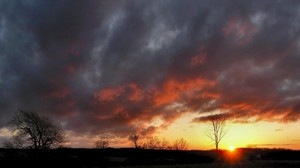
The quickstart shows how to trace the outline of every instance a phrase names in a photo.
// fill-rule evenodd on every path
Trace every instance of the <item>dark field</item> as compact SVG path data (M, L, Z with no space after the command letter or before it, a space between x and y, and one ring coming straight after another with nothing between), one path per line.
M33 167L76 167L80 168L87 167L95 168L100 167L116 167L139 168L153 167L164 168L196 168L237 167L264 167L268 168L275 167L300 167L300 151L277 149L238 149L234 152L222 151L182 151L160 150L149 150L125 148L123 149L114 149L110 148L108 149L64 149L42 150L18 149L0 149L0 161L4 167L28 166Z

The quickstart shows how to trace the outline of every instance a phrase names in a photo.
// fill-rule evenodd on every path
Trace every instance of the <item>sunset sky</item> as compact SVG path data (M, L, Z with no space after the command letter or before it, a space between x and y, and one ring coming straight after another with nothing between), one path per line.
M155 137L164 138L170 142L182 137L187 140L190 149L213 149L214 145L205 134L210 128L207 117L211 113L220 113L227 119L226 135L219 145L226 150L229 146L242 147L259 147L300 149L300 1L292 0L136 0L0 0L0 145L12 135L11 129L6 125L10 118L20 109L37 112L50 118L64 129L67 137L66 147L93 147L97 138L107 137L112 147L123 147L132 146L128 140L128 134L137 133L145 137Z

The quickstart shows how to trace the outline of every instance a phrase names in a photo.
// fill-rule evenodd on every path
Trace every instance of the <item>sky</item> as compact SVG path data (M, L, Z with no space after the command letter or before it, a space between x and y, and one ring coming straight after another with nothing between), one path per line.
M89 0L0 0L0 145L13 134L6 124L19 109L37 112L50 118L64 128L67 138L66 145L73 147L92 147L97 138L109 137L111 146L131 146L127 139L130 134L137 133L145 137L155 136L172 141L182 137L186 139L191 149L209 149L215 147L204 134L209 127L208 114L219 112L227 119L226 135L221 143L222 148L232 145L239 147L268 147L300 149L300 122L300 2L296 0L228 0L224 1L212 0Z

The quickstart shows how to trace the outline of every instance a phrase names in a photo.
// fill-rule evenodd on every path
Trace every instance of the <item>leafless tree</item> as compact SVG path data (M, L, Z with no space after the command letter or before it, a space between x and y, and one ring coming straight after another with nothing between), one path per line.
M161 140L160 145L160 149L165 150L171 150L172 148L172 147L168 141L164 138L162 139Z
M174 142L173 147L174 150L187 150L188 146L188 143L183 138L179 138L181 139L178 139Z
M46 149L60 145L64 141L64 136L62 130L47 118L41 116L36 113L30 111L26 111L20 110L12 119L8 124L14 129L15 135L11 139L6 145L6 147L23 148Z
M102 149L110 147L109 146L109 142L107 138L102 138L98 140L95 142L95 147L99 149Z
M158 149L160 145L160 142L158 138L156 137L152 137L148 138L143 141L142 148L147 149Z
M139 135L134 133L135 134L131 134L128 138L128 140L132 142L134 144L135 148L139 148L139 142L140 136Z
M211 130L205 134L214 142L216 150L219 150L219 144L222 139L225 135L226 134L225 129L226 121L224 117L224 116L219 113L220 114L212 114L209 116L209 120L212 126L212 130Z
M166 150L171 149L171 148L168 141L164 139L160 139L157 137L151 137L147 139L146 139L143 144L142 147L145 149L149 149L162 150Z
M24 145L24 143L21 137L16 135L16 137L15 135L12 139L5 142L4 143L4 147L7 148L11 149L14 148L22 148Z

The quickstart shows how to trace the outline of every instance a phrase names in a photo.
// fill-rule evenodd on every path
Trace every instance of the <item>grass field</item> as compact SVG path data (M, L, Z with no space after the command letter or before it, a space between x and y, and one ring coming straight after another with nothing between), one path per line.
M300 168L300 161L256 161L254 162L245 162L232 164L228 163L214 163L198 164L170 165L164 165L146 166L125 166L121 168L221 168L219 167L224 168Z
M216 151L212 150L208 151L180 151L134 149L130 148L116 149L112 148L102 149L67 149L63 148L61 149L43 150L21 149L0 149L0 162L4 165L11 165L7 167L15 167L21 164L24 167L60 167L85 168L100 168L104 167L113 168L221 168L300 168L300 151L281 149L238 149L233 152L222 150L224 151Z

